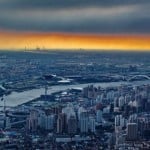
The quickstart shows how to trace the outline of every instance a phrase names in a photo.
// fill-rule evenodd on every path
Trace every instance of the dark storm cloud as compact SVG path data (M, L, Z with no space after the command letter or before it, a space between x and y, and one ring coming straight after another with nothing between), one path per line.
M0 0L0 30L9 30L32 31L42 31L47 32L45 31L56 32L75 32L112 33L122 33L126 32L141 33L150 33L150 9L149 11L150 5L150 1L148 0L87 0Z
M3 8L5 7L10 8L33 8L31 9L38 8L44 9L47 8L62 8L75 7L79 7L100 6L105 7L110 6L123 5L140 4L149 3L149 0L1 0L1 2L0 3Z

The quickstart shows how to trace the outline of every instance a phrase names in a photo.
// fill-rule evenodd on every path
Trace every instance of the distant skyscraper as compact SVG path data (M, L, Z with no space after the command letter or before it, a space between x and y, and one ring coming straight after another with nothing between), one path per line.
M131 123L136 123L137 121L137 114L134 114L130 115L128 120L130 124Z
M45 129L45 116L46 116L44 112L40 112L40 115L38 117L38 126L41 128Z
M49 116L45 116L45 129L48 130L52 130L54 127L55 116L53 115L47 115Z
M92 85L89 86L84 88L83 91L83 96L85 97L90 98L93 99L91 98L96 98L98 94L99 96L100 92L100 87L97 88Z
M115 126L120 126L120 121L121 115L117 115L115 118Z
M30 112L30 115L28 119L27 120L27 126L28 130L33 131L33 132L37 130L38 124L38 112L33 110L33 111Z
M102 111L101 110L97 110L96 115L96 121L99 123L103 122L102 121Z
M132 141L137 139L138 134L138 130L137 123L128 123L127 126L127 138L128 140L132 140Z
M84 97L88 97L88 87L85 87L85 89L84 87L82 92Z
M122 96L120 97L119 98L118 102L120 109L125 103L125 101L123 96Z
M57 133L62 133L66 131L66 126L67 128L66 121L66 115L63 113L62 113L58 115L57 124Z
M68 120L68 133L71 134L75 134L77 130L77 121L75 116L70 116L70 118Z
M62 107L60 106L56 106L52 108L52 112L53 114L57 114L57 115L62 112Z
M55 116L53 115L46 115L43 111L43 114L42 112L38 118L38 126L43 129L48 130L52 130L54 127Z
M67 117L67 121L68 123L68 119L71 117L69 116L75 116L75 112L72 104L70 103L67 105L68 106L62 109L62 114L63 112L66 116Z
M6 124L5 128L7 129L11 128L10 118L8 117L6 117Z
M119 126L120 130L121 128L126 126L126 121L124 117L121 116L123 115L117 115L115 118L115 131L117 131Z
M114 99L114 108L118 107L118 98L116 96Z
M80 132L83 133L87 133L88 131L88 127L89 121L88 112L82 112L80 115L79 125L80 129Z
M94 133L95 131L95 118L92 116L90 116L89 119L89 127L90 131Z
M139 118L138 119L138 130L141 136L144 137L150 138L150 115L146 115L148 116L142 116Z
M86 112L86 111L83 107L79 107L78 112L78 120L80 120L80 117L82 112Z

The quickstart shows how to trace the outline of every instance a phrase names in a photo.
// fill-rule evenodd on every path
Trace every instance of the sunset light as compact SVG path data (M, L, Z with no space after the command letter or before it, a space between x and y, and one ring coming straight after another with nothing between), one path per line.
M117 35L105 34L101 34L97 35L91 34L81 34L53 33L46 33L26 32L28 33L20 32L1 32L0 35L0 49L11 49L15 50L22 49L36 49L37 47L41 49L50 49L48 50L55 49L84 49L91 50L89 49L106 50L150 50L150 36L146 35L130 35L124 34L126 35L120 34L122 35L116 34Z

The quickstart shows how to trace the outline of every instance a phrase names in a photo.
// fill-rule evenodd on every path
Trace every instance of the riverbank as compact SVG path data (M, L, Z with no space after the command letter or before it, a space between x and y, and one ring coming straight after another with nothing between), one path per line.
M20 105L24 103L26 103L37 98L41 95L45 93L45 89L44 88L40 88L38 89L34 89L22 92L12 92L11 94L4 97L6 101L6 106L14 107ZM122 85L122 84L127 85L133 85L133 86L146 84L150 84L150 80L146 80L148 81L143 81L127 82L116 82L98 83L82 84L63 85L52 86L48 87L47 95L48 93L49 95L53 93L69 89L74 88L83 88L89 85L93 84L95 86L101 86L103 88L110 87L114 87ZM3 106L3 101L0 101L0 106Z

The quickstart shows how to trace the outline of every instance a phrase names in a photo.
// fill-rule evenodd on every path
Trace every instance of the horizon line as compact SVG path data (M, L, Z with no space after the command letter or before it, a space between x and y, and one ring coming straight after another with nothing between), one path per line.
M0 47L0 51L15 52L54 52L52 51L57 52L146 52L150 53L150 49L148 50L143 49L145 50L140 49L142 50L130 49L93 49L95 48L91 49L86 49L80 48L79 49L75 48L71 49L67 48L69 49L64 48L46 49L48 48L42 49L38 49L34 48L28 49L21 48L15 49L14 48L10 49L1 49Z

